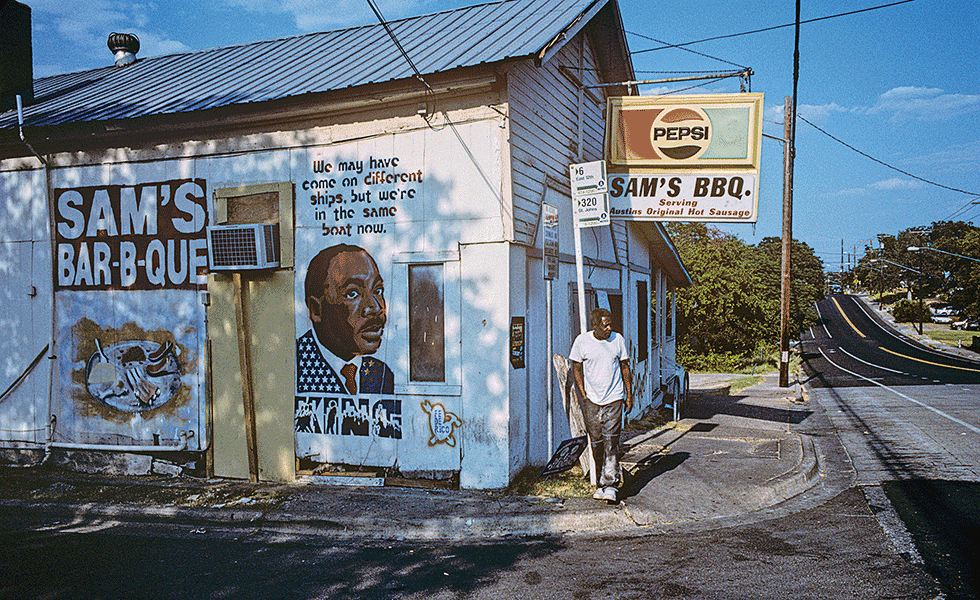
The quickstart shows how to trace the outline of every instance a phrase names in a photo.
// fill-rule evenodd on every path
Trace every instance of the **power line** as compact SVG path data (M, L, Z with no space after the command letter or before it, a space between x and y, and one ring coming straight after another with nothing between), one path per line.
M431 92L432 89L424 78L422 74L401 44L373 0L366 0L379 20L381 24L394 44L413 70L417 79Z
M965 194L972 196L980 196L980 193L947 186L918 176L893 166L860 150L810 122L797 113L797 118L835 141L857 153L881 165L905 175L914 179L940 188Z
M666 47L672 47L715 60L738 67L742 69L746 69L749 67L723 59L684 47L686 44L677 45L634 32L627 32L642 38L662 44ZM636 54L643 51L631 52L631 54Z
M636 54L672 48L677 48L712 41L765 32L788 27L796 27L796 22L792 23L758 29L750 31L712 37L680 44L666 44L660 47L641 50L631 52L631 54ZM837 14L800 21L801 24L811 23L881 9L912 2L916 0L901 0L891 3Z
M430 96L434 95L434 91L399 41L373 0L366 0L369 4L390 38L414 72L416 77L426 87L426 94ZM452 120L447 109L444 113L446 122L472 163L500 204L503 205L503 198L499 195L490 179L486 174Z
M957 217L966 213L970 211L971 209L976 207L976 201L980 199L980 197L974 197L969 200L959 209L944 219L942 220L950 221Z

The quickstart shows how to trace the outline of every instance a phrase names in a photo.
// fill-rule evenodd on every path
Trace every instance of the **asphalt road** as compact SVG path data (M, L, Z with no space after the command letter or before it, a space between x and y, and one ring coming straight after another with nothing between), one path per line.
M860 489L852 487L816 506L742 526L710 530L597 538L518 539L478 544L438 543L334 543L327 538L287 536L245 529L173 528L107 521L85 522L44 519L14 523L0 518L0 598L67 600L190 598L323 599L341 598L435 600L559 599L600 600L695 598L709 600L754 599L883 599L934 600L939 592L931 578L895 551Z
M836 294L816 304L821 322L802 337L804 354L811 377L807 383L811 388L828 387L859 387L880 384L898 386L952 384L980 384L980 362L967 360L935 352L894 333L869 306L854 296Z
M801 343L811 396L826 410L847 451L855 471L855 481L887 511L896 510L898 536L910 538L908 553L924 563L928 571L940 582L948 598L980 598L980 555L976 552L980 535L980 363L931 351L892 333L866 304L852 296L832 296L817 305L822 322L802 337Z

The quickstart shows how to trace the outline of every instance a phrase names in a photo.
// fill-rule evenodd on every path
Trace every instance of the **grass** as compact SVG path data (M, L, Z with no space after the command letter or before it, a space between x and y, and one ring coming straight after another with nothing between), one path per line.
M735 378L731 382L731 393L737 393L745 389L761 383L763 381L764 377L760 375L750 375L748 376L743 376Z
M948 326L943 326L932 324L925 324L923 330L924 334L930 338L951 346L957 346L961 344L964 346L971 346L974 336L980 335L980 332L972 331L953 330L948 328Z
M589 481L585 476L580 466L577 465L570 470L544 478L538 477L542 467L527 467L520 472L507 490L508 495L533 496L545 498L562 498L591 497L594 491Z
M507 489L505 493L510 495L568 499L573 498L591 498L594 488L584 474L580 466L576 465L570 470L544 478L539 477L542 466L530 466L522 470ZM622 439L627 440L639 433L653 430L685 427L681 424L670 421L673 411L663 408L648 411L641 417L628 422L624 428ZM624 467L624 477L628 482L630 475Z

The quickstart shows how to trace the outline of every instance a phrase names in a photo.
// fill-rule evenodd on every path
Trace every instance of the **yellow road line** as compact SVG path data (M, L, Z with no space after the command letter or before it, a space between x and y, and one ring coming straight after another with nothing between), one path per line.
M837 300L837 299L832 297L831 299L836 306L838 310L845 320L860 337L864 338L866 337L851 321L846 315Z
M980 369L976 369L943 364L929 361L909 356L881 347L879 349L894 355L910 360L930 365L973 372L980 372Z

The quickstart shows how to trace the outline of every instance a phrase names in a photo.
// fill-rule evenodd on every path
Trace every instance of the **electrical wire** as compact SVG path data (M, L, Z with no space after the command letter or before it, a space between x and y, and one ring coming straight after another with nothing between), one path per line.
M627 33L664 45L666 47L671 47L686 51L697 55L715 60L744 69L749 69L746 66L697 51L684 47L684 44L680 45L673 44L648 36L634 32L628 32ZM638 52L631 52L631 54L635 54Z
M980 196L979 192L965 190L941 184L918 176L891 165L867 153L862 151L838 138L821 128L810 122L797 113L797 118L833 140L855 152L881 165L912 178L919 181L941 188L973 196Z
M972 208L976 208L977 201L980 200L980 196L969 199L960 209L956 211L942 220L950 221L959 216L969 212Z
M796 27L796 22L787 24L769 27L737 33L711 37L689 42L677 44L664 45L660 47L640 50L631 52L630 55L672 48L677 48L712 41L765 32L788 27ZM821 17L800 21L800 24L812 23L835 18L886 8L916 1L914 0L899 0L899 1L877 6Z
M427 95L431 97L435 93L431 87L399 41L373 0L367 0L374 13L397 48L414 72L417 79L425 86ZM503 199L497 192L493 184L471 151L446 110L445 117L447 123L475 167L502 208L503 206Z
M379 20L381 24L396 47L408 63L414 72L417 79L431 92L432 89L399 41L373 0L366 0Z

